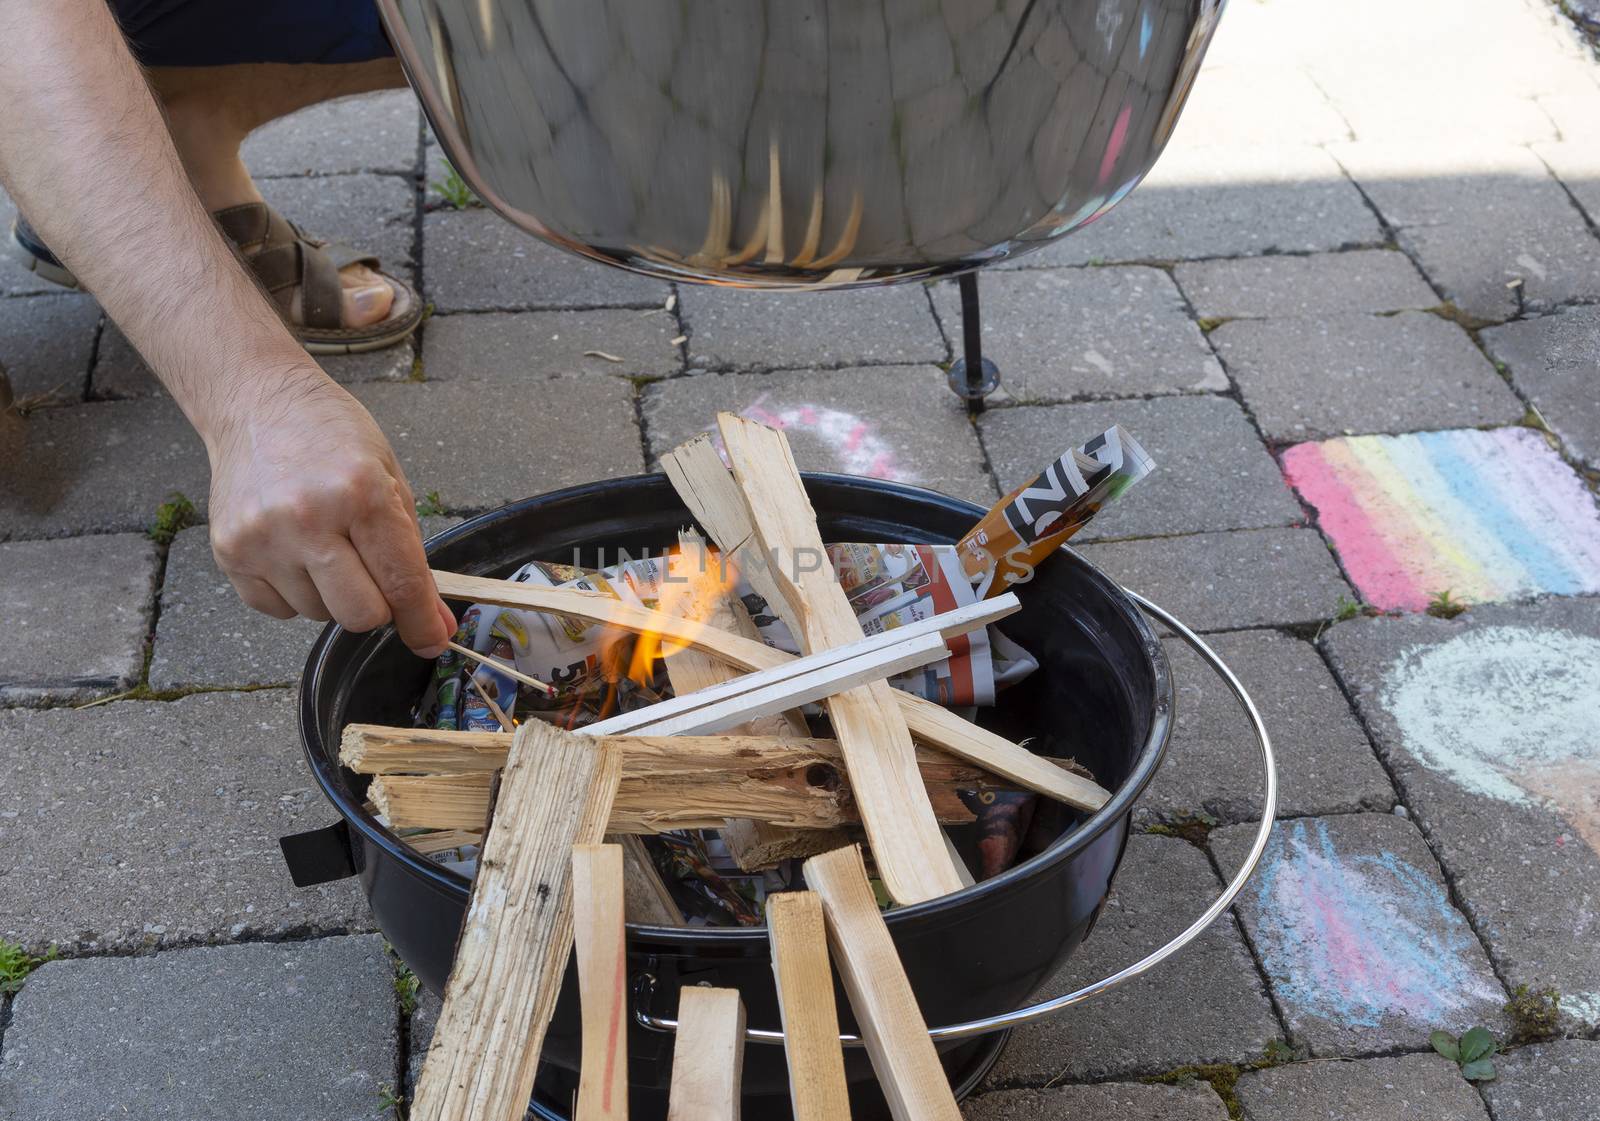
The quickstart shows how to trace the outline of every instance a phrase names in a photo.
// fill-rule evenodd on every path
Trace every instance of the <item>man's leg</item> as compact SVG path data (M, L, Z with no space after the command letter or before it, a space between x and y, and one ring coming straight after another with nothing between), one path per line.
M153 68L147 73L164 107L176 148L203 204L211 211L261 200L261 196L241 158L240 149L245 138L257 127L311 105L347 95L405 86L404 76L397 60L391 57L359 62L332 64L246 63L222 66ZM350 265L340 273L344 288L344 324L356 327L379 321L388 315L395 293L385 281L363 265Z

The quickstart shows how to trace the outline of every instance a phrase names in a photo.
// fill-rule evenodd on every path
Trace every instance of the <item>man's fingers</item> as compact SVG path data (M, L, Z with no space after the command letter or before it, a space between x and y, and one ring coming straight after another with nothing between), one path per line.
M240 598L245 604L255 610L281 620L293 618L298 613L273 588L264 581L252 576L235 576L230 574L229 579Z
M454 629L446 623L441 601L431 576L418 529L399 504L381 510L352 526L351 541L390 608L399 637L419 656L433 658L442 652Z
M316 563L308 570L324 603L328 605L331 616L345 629L357 632L365 632L388 623L392 618L389 606L358 554L348 541L340 539L327 558Z
M285 569L272 574L270 581L277 593L301 616L318 621L328 621L332 616L316 585L306 571Z

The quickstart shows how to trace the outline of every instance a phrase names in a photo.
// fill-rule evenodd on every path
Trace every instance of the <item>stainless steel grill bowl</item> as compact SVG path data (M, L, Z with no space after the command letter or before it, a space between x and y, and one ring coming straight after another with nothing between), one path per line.
M955 273L1038 247L1102 215L1146 175L1169 137L1216 25L1223 0L540 0L377 0L387 29L444 150L467 183L491 207L523 229L584 256L660 277L753 287L846 287Z

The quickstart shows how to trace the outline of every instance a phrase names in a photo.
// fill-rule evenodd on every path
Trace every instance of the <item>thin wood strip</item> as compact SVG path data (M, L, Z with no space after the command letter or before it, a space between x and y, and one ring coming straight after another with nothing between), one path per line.
M851 1115L821 898L810 890L773 895L767 899L766 914L790 1084L790 1095L794 1121L849 1121Z
M628 1121L628 1092L627 1003L623 848L614 844L577 844L572 849L572 876L574 900L574 953L579 981L582 1062L574 1121Z
M878 680L829 697L825 705L846 760L846 766L882 881L891 898L906 905L957 892L962 885L946 851L932 807L918 775L911 735L888 683ZM801 626L795 637L807 654L860 640L863 630L827 562L826 550L786 438L781 432L724 412L717 417L719 432L757 540L772 563L772 575Z
M960 1111L870 885L859 848L852 846L809 859L804 866L806 884L822 898L832 959L839 972L881 1088L896 1121L960 1121Z
M739 1121L741 1076L744 1053L745 1010L737 990L704 986L685 985L680 991L676 1033L674 1041L667 1121Z
M619 844L623 848L625 865L625 910L627 921L646 925L685 926L683 914L662 877L641 837L637 835L617 834L607 836L606 841Z
M550 685L522 672L514 667L488 655L471 649L452 640L446 643L448 648L483 665L503 673L548 695L554 695L555 689Z
M620 751L535 721L521 727L515 735L506 768L501 811L487 837L436 1028L418 1085L411 1115L414 1121L522 1121L532 1092L538 1057L572 945L571 846L600 841L621 776Z

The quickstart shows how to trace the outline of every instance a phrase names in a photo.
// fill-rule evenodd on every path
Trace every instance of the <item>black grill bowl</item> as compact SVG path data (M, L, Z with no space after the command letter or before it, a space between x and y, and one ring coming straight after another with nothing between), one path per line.
M1002 628L1041 660L1041 670L984 713L983 724L1046 755L1074 757L1088 766L1114 797L1093 817L1063 818L1063 832L1045 852L999 876L956 894L887 913L888 926L929 1025L945 1025L1005 1012L1019 1006L1085 938L1103 906L1127 841L1132 806L1160 763L1170 732L1174 699L1167 662L1150 626L1120 588L1070 550L1063 550L1017 590L1025 605ZM468 881L412 853L362 809L363 780L337 765L340 731L350 722L406 724L429 667L405 650L389 629L358 635L330 625L313 646L301 684L300 717L305 756L322 789L341 816L350 859L384 935L430 991L443 991L468 897ZM591 564L670 546L691 518L664 477L655 474L574 487L506 506L447 530L427 543L434 567L476 575L504 575L531 558ZM766 931L629 926L629 975L655 980L648 1012L674 1017L680 985L702 983L740 990L752 1028L780 1027ZM974 505L919 488L848 476L807 474L806 483L825 541L953 543L984 511ZM545 1043L535 1114L563 1119L575 1089L581 1031L574 970L570 967ZM673 1038L635 1026L629 1040L629 1072L635 1121L664 1118ZM782 1048L753 1044L747 1048L743 1082L745 1116L764 1119L789 1117ZM940 1050L957 1090L970 1089L999 1053L1000 1036L957 1041ZM864 1051L848 1049L847 1071L860 1120L887 1115ZM840 989L839 1006L844 1030L856 1028Z

